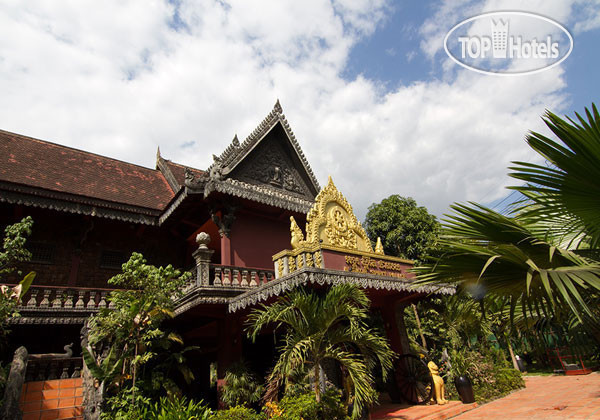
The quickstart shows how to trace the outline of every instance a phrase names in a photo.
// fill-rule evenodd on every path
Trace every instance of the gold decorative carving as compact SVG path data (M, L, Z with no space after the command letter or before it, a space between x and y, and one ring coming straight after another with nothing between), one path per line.
M282 258L277 261L278 271L278 278L281 278L283 275L283 271L284 259Z
M313 258L311 253L307 253L305 254L306 262L306 266L309 267L313 267L314 265Z
M303 255L301 254L297 256L297 268L300 269L302 268L304 264L303 263Z
M323 246L330 246L341 250L366 252L373 253L373 249L364 229L354 214L352 207L342 193L338 191L330 176L328 183L317 195L315 203L307 215L306 238L292 215L290 219L291 244L294 251L303 248L319 248Z
M314 257L315 267L320 268L322 268L322 260L321 253L322 252L318 251L314 253Z
M291 243L292 249L296 249L304 245L305 243L304 239L304 235L302 231L295 220L293 216L290 216L291 226L290 225L291 239Z
M293 273L291 272L296 271L295 258L296 257L290 256L288 259L288 273Z
M306 236L306 243L328 245L352 251L374 252L372 246L362 226L354 214L352 207L342 193L338 191L330 176L327 184L317 195L315 203L307 215Z
M381 239L382 238L378 237L375 249L375 253L378 254L385 255L384 252L384 250L382 244Z

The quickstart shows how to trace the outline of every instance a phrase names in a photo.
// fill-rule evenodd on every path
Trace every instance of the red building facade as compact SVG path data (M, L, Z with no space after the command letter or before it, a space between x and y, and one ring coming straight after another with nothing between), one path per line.
M392 347L399 353L408 352L408 341L398 308L429 293L452 293L451 289L412 288L409 262L387 256L373 248L351 208L331 180L322 191L278 104L242 143L236 137L206 170L185 167L157 155L155 170L0 130L0 226L11 224L30 214L34 220L34 231L27 244L34 258L21 269L37 272L35 283L21 304L21 317L14 320L10 349L25 344L31 353L61 352L64 345L74 341L74 354L79 354L79 330L88 316L107 305L108 279L119 272L121 264L135 251L142 253L153 265L172 265L194 273L178 302L174 324L189 345L199 345L202 355L194 361L199 393L207 387L209 364L216 362L220 378L229 364L243 356L254 359L259 369L267 369L275 356L271 338L251 345L242 332L245 316L254 305L265 302L300 284L321 288L340 282L353 282L368 290L375 311L381 316ZM306 235L299 226L306 226Z

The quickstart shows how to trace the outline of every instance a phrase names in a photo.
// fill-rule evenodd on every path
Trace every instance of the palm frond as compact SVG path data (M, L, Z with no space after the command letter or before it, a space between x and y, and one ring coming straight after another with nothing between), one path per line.
M519 209L526 216L539 221L553 221L555 226L564 226L565 217L569 217L570 221L566 230L587 238L591 247L597 247L600 243L600 181L600 115L596 106L592 104L592 110L586 109L586 118L576 113L577 121L571 119L565 120L550 112L546 113L544 121L548 127L557 137L559 142L532 131L526 138L527 143L546 160L550 166L515 161L510 176L526 182L524 186L511 187L527 196L530 201Z

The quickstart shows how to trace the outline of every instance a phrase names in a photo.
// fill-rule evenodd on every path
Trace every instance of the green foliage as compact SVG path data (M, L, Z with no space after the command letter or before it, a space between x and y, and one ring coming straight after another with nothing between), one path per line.
M254 373L249 368L247 364L242 360L231 366L227 371L225 377L225 385L223 386L221 398L226 405L230 407L241 405L251 405L257 403L260 399L264 390L263 386Z
M144 419L157 420L207 420L211 418L213 412L201 401L188 400L184 397L180 398L168 398L162 397L160 401L152 405L146 418Z
M479 310L480 304L462 293L451 296L444 296L419 302L415 304L420 319L421 331L426 340L427 348L423 348L415 314L412 306L407 306L404 313L408 336L413 347L422 353L428 353L431 358L439 360L442 350L471 346L474 339L486 337L491 333L489 320L483 318Z
M539 133L531 132L526 139L528 145L546 160L546 164L534 164L523 162L517 162L510 176L526 182L525 186L513 187L529 199L519 210L527 217L539 222L553 236L584 244L597 250L600 246L600 115L594 103L591 110L585 109L587 119L576 113L577 121L571 119L567 121L547 110L544 120L548 128L555 134L559 141L551 139Z
M257 413L253 409L243 406L236 406L230 408L226 410L222 410L218 411L209 418L209 420L266 420L267 416L263 413Z
M102 361L98 362L92 353L88 348L82 347L82 355L87 367L93 376L101 382L110 383L121 371L123 363L123 359L117 356L117 350L113 347L111 347L106 357Z
M498 398L525 386L521 373L512 367L506 359L503 351L491 347L479 349L464 349L450 351L451 368L445 378L450 397L458 398L453 382L456 377L466 375L472 382L476 401L483 402Z
M342 373L349 381L349 387L353 400L353 418L360 417L362 409L375 403L373 370L377 365L381 366L384 380L391 368L394 355L385 338L376 331L368 327L370 301L363 290L354 285L342 284L329 289L323 294L303 289L295 289L269 306L264 305L252 311L248 318L248 334L254 340L260 331L268 325L284 330L279 358L268 379L267 390L267 399L272 400L282 384L288 386L298 371L311 370L313 374L314 389L316 401L321 401L321 388L319 379L323 361L328 359L338 362L342 369Z
M380 237L386 254L421 261L431 248L435 246L439 230L439 224L434 216L428 213L426 207L418 207L415 199L402 197L398 195L392 195L378 204L373 204L369 207L365 223L366 232L373 243Z
M161 366L170 368L184 363L182 352L173 351L170 343L182 344L181 338L175 334L161 330L161 323L165 320L173 317L174 299L179 295L181 287L190 274L182 274L171 266L157 267L148 264L141 254L133 253L129 261L123 264L123 272L110 279L107 283L122 289L113 291L108 298L115 307L102 309L98 314L90 318L89 348L84 351L84 359L93 374L110 389L111 384L122 396L125 388L131 392L131 404L134 410L137 403L136 396L139 367L158 359L159 363L153 367ZM92 348L110 346L109 356L101 364L97 364ZM188 368L179 369L187 380L194 378ZM174 383L163 376L161 383L170 388ZM149 376L161 372L166 373L160 369L149 370ZM120 371L120 375L115 374Z
M190 400L184 397L179 398L175 397L169 398L163 397L157 402L153 403L149 398L145 397L139 392L136 395L136 400L135 404L131 404L131 390L127 389L116 395L107 399L106 405L109 410L102 414L102 420L205 420L210 419L213 413L202 400L198 401Z
M560 318L565 309L581 323L585 323L596 339L600 343L600 328L598 306L600 291L600 176L600 116L594 104L592 112L586 109L587 120L577 114L578 122L564 120L548 111L543 121L557 137L558 142L533 131L527 138L528 144L547 162L543 165L516 162L512 176L526 182L525 186L513 187L525 196L512 217L505 216L478 204L452 206L454 212L445 222L438 255L417 269L421 283L458 283L470 288L475 296L491 296L506 300L511 309L510 322L514 319L513 313L518 306L523 316Z
M32 217L28 216L19 222L6 227L2 251L0 251L0 280L16 270L16 265L21 262L27 261L31 258L31 254L25 247L26 239L31 233L33 222ZM35 273L30 271L16 287L11 288L4 285L0 285L0 338L3 338L9 332L8 325L10 318L17 317L18 313L17 307L21 299L28 290L35 277Z
M122 388L116 395L106 398L104 402L105 409L101 416L101 420L129 420L148 419L149 411L151 404L151 400L140 393L133 393L131 388ZM134 395L132 402L132 394Z
M26 239L31 233L33 224L33 220L29 215L19 222L8 226L5 229L5 235L3 241L3 248L0 252L0 275L5 275L11 273L16 270L16 266L18 263L30 260L31 254L25 247Z
M346 406L342 403L340 393L336 390L330 389L324 393L320 402L317 402L314 393L305 393L294 396L285 396L277 406L281 410L281 414L270 417L274 420L306 420L311 419L344 420L348 419Z

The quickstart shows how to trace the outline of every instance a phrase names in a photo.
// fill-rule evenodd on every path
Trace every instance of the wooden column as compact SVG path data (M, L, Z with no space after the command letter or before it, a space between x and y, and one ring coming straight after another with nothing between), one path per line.
M232 263L231 252L231 241L230 239L227 235L223 234L221 236L221 264L224 265L231 265Z
M396 303L397 302L389 302L381 307L381 314L383 319L386 332L392 350L399 354L410 353L410 347L403 316L404 306Z

